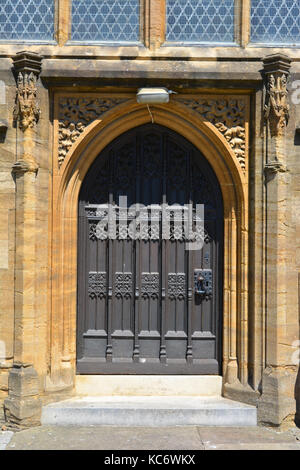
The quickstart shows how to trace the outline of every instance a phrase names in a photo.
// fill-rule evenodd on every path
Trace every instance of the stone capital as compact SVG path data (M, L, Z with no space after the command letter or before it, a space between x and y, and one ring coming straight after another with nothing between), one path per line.
M29 172L33 173L37 173L38 171L39 166L36 162L34 158L29 154L26 153L22 155L22 157L16 162L15 162L12 168L12 172L17 175L18 174L23 174Z
M265 75L272 74L276 74L276 73L289 75L292 60L286 55L284 54L272 54L263 58L264 72Z
M276 161L271 161L266 164L264 170L266 175L273 175L279 173L283 173L288 171L287 167L282 163L280 161L274 160Z
M33 52L21 51L16 54L13 58L13 64L16 75L19 73L25 73L29 74L31 73L35 74L38 78L41 72L42 68L42 61L43 57Z

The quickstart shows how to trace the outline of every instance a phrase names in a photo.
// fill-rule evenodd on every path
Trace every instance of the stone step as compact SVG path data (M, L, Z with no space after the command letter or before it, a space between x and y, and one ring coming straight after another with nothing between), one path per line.
M221 396L222 388L222 376L176 375L177 376L167 375L77 375L75 385L75 393L77 397L86 396L90 397L94 396L98 397L103 396L198 396Z
M257 412L255 407L223 398L219 396L213 397L176 397L172 396L156 397L149 396L145 397L137 396L131 397L117 396L111 397L91 397L75 398L44 406L42 412L42 425L81 425L99 425L133 427L138 426L150 426L150 427L195 425L200 426L255 426L257 422Z

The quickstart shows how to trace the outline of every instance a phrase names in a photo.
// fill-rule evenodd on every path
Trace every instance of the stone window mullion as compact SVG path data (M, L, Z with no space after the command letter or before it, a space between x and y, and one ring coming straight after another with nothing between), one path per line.
M59 46L63 46L70 38L71 11L71 4L72 0L55 0L55 9L56 27L55 34L57 42Z
M145 16L144 14L145 33L144 37L145 39L145 46L152 50L157 48L165 42L166 8L166 0L142 0L144 4L144 8Z
M239 0L240 4L240 38L239 43L242 47L246 47L250 40L251 15L251 0Z

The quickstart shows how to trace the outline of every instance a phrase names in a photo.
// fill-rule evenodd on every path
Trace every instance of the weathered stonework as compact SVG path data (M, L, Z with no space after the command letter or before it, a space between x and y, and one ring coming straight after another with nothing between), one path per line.
M34 368L29 364L16 363L11 370L9 377L9 397L5 400L4 405L5 419L12 425L14 425L19 428L23 428L40 425L41 411L41 401L39 397L38 376Z

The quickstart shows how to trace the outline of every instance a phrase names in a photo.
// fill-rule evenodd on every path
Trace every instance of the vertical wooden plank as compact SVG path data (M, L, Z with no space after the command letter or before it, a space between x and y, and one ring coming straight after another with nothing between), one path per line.
M113 278L115 270L114 261L114 248L115 240L108 238L107 257L107 264L108 294L106 315L107 331L106 362L112 362L113 355L112 338L112 325L113 307L114 309L113 300L113 284L114 280ZM111 217L111 208L114 203L113 188L113 181L114 165L115 157L114 152L110 152L109 159L109 195L108 199L109 207L109 220Z
M186 250L186 267L185 271L187 274L187 298L186 302L187 314L187 340L186 359L188 364L192 364L193 360L192 329L192 311L194 304L193 300L194 296L194 289L193 256L194 251L190 251ZM189 188L188 193L189 211L187 215L188 221L185 221L185 239L190 235L188 231L191 224L192 227L193 211L193 200L192 187L193 181L192 168L193 154L189 153L189 167L188 172ZM184 242L187 243L187 240Z
M134 291L133 312L134 334L133 361L138 363L140 354L139 336L139 329L141 309L140 289L141 279L141 266L140 257L141 245L142 241L134 240L132 244L134 252L133 255L133 265L132 269L133 275L133 279L135 280ZM140 202L141 184L141 160L142 158L140 136L137 132L136 139L136 176L135 199L135 203Z
M160 361L165 364L167 359L166 346L166 341L165 337L166 331L167 301L167 275L168 253L167 254L168 241L163 238L163 221L164 213L162 213L162 226L161 230L162 236L160 243L161 243L161 290L161 327L160 325L161 333L160 356ZM161 152L163 160L163 169L162 192L162 201L163 207L167 202L166 194L167 190L167 139L165 135L163 135L161 146Z

